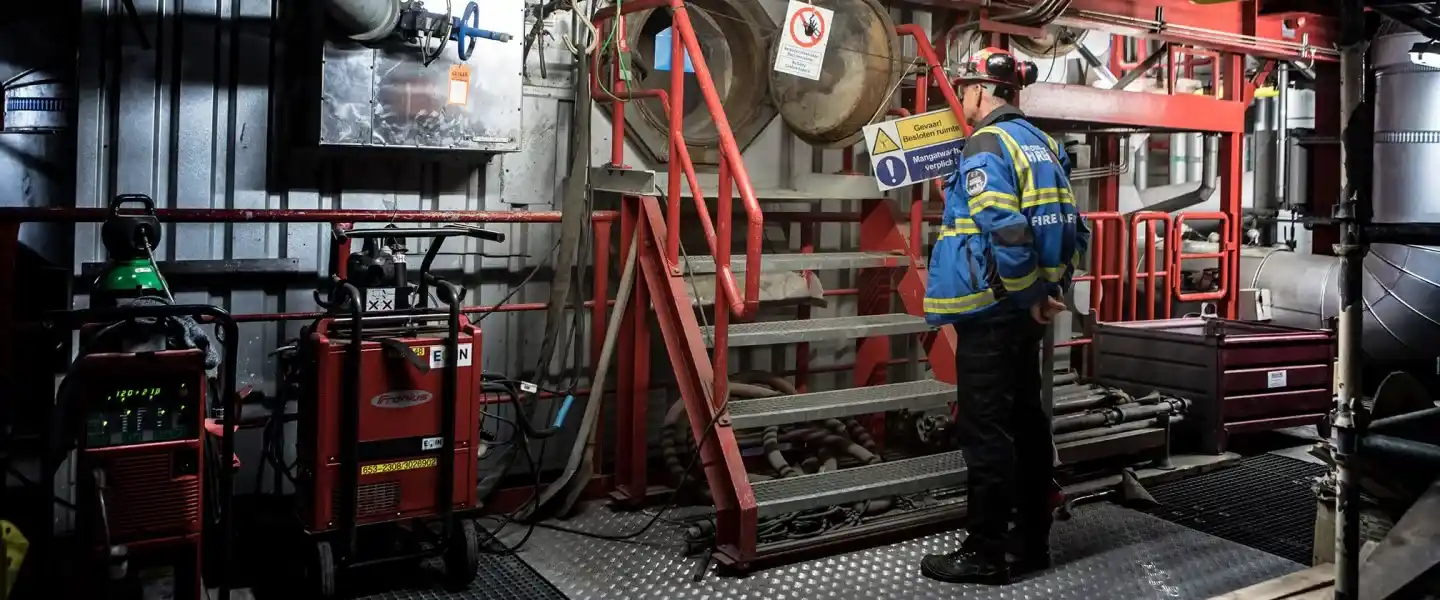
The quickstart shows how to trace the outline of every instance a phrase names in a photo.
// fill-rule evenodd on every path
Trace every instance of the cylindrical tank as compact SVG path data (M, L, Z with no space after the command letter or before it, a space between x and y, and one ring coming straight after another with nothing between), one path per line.
M1410 31L1380 37L1371 51L1375 61L1376 83L1374 170L1374 221L1381 223L1416 222L1440 222L1440 169L1440 112L1434 109L1440 105L1440 71L1410 62L1409 52L1414 44L1428 41L1424 35Z
M1377 71L1374 167L1377 171L1373 190L1376 221L1395 222L1440 222L1440 198L1433 193L1440 183L1440 114L1431 114L1440 101L1440 70L1412 64L1408 57L1410 47L1426 38L1408 29L1380 37L1372 49ZM1363 295L1365 304L1364 351L1371 362L1433 365L1440 350L1440 248L1384 244L1373 245L1364 263ZM1270 288L1274 319L1277 323L1306 327L1321 326L1338 311L1339 285L1338 258L1281 251L1268 251L1241 256L1242 286Z
M70 129L73 115L73 99L69 90L62 80L48 77L42 72L31 69L0 82L0 131L8 133L57 133Z

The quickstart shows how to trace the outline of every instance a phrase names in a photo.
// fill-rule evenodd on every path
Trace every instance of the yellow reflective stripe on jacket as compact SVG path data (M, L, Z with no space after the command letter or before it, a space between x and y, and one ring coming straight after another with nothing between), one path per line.
M1017 176L1017 184L1024 190L1031 190L1035 188L1034 174L1031 164L1018 143L1008 132L997 126L992 125L981 130L996 134L1000 139L1010 157L1012 164Z
M1008 278L1002 277L1001 280L1006 290L1013 292L1018 292L1026 289L1033 285L1037 280L1039 274L1036 270L1031 272L1018 278Z
M1035 190L1025 190L1021 204L1021 208L1032 208L1048 204L1060 203L1074 205L1073 193L1069 190L1062 188L1043 188Z
M998 209L1018 212L1021 208L1021 203L1014 195L995 191L986 191L972 197L968 201L970 213L973 215L987 208L998 208Z
M1041 267L1040 270L1041 274L1047 282L1054 283L1058 283L1062 280L1067 269L1067 267L1063 265L1062 266L1050 267Z
M952 221L952 225L948 226L942 226L940 230L940 238L952 237L956 237L964 235L977 235L981 232L978 227L971 218L957 218Z
M923 307L925 312L936 314L959 314L974 311L993 304L995 300L993 291L988 289L981 292L955 298L924 298Z

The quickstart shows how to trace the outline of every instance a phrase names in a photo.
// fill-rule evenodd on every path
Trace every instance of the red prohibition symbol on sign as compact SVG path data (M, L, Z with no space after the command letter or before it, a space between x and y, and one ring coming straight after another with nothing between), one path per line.
M817 10L813 7L807 6L797 11L792 17L789 24L789 34L793 41L802 48L812 48L819 44L824 37L826 24Z

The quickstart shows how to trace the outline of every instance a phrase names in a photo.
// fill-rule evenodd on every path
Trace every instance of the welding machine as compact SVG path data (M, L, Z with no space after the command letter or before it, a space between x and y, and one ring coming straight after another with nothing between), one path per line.
M234 398L236 326L225 311L208 305L136 305L56 314L49 319L81 328L82 349L61 383L54 408L46 467L52 471L73 449L75 453L77 534L83 548L95 550L82 561L94 575L75 582L82 597L124 600L147 598L202 599L202 540L207 525L207 495L219 501L220 509L208 513L226 515L220 523L221 547L228 549L231 472L207 464L207 420L211 398L205 349L196 348L125 352L134 335L116 333L127 328L154 330L173 318L210 316L224 330L225 358L222 370L221 398ZM233 440L221 433L221 445L233 453ZM231 402L214 414L234 413Z
M364 249L348 257L345 275L321 302L329 313L302 333L300 355L301 399L297 439L299 518L314 544L312 556L305 557L307 586L315 597L330 598L337 594L337 576L345 570L379 563L442 555L449 588L468 587L478 570L479 533L472 521L455 519L455 512L475 507L481 404L480 332L460 314L464 291L429 272L445 237L462 236L501 241L504 235L463 225L434 229L390 228L334 231L332 253L343 253L342 242L363 239ZM401 239L434 238L419 271L418 286L410 286ZM410 534L410 544L368 543L398 531ZM446 309L429 308L432 291ZM382 523L397 526L372 533Z

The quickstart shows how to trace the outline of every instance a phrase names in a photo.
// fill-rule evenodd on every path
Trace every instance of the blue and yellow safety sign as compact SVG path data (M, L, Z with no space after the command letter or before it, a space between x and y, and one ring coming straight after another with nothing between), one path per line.
M933 179L948 176L960 167L965 138L964 130L953 111L945 109L869 125L864 128L867 149L870 155L875 178L881 190L890 190Z

